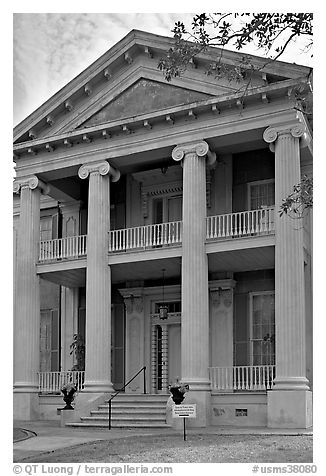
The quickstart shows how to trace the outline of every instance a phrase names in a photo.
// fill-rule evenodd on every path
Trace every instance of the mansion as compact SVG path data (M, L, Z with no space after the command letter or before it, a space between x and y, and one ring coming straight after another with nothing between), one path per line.
M61 386L71 381L77 385L74 412L67 425L105 427L108 423L108 400L117 390L123 389L112 403L112 426L174 425L169 413L169 385L180 381L190 386L184 402L197 405L197 415L188 425L203 427L210 425L285 428L307 428L312 426L312 220L309 212L299 222L279 213L282 201L304 175L312 176L312 122L303 115L294 95L296 88L306 89L309 68L279 61L265 64L267 60L253 55L254 72L245 95L245 84L205 74L217 51L212 48L198 56L181 76L167 83L157 66L160 58L173 44L173 39L132 29L131 32L14 128L14 295L14 418L22 420L60 420L57 410L62 405ZM241 54L224 50L222 60L227 68L238 63ZM128 404L133 409L132 416L120 409Z

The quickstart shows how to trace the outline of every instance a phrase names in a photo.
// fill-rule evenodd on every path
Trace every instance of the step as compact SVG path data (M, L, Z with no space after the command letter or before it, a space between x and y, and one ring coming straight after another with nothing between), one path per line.
M111 422L111 428L163 428L167 429L171 428L165 423L154 422L150 422L146 421L145 423L137 422ZM66 423L66 427L76 427L99 428L109 428L109 423L106 421L99 422L95 421L84 422L79 422Z
M156 414L160 415L164 415L167 413L166 412L165 408L144 408L146 407L140 408L119 408L113 407L112 410L112 415L117 414L135 415L135 414L139 415ZM94 410L90 411L91 415L107 415L109 414L109 410L108 408L102 409L104 408L99 408L98 410Z
M168 400L169 396L167 395L145 394L120 394L115 397L112 401L121 403L130 402L137 402L141 403L146 402L158 403L162 403L166 404ZM107 402L110 400L109 398L105 401Z
M159 415L152 415L146 416L142 415L138 416L122 415L111 415L111 419L112 421L116 420L127 421L125 420L132 421L165 421L165 416ZM94 415L90 416L81 417L81 421L83 421L108 420L108 417L101 415Z
M165 421L166 415L166 404L169 396L165 394L121 394L115 397L112 403L111 424L111 428L169 428ZM108 420L109 414L109 404L107 399L106 403L99 405L97 409L90 412L90 416L81 417L79 422L75 422L67 423L66 426L73 427L85 427L108 428L109 424Z
M126 408L146 408L155 410L156 409L165 409L166 407L166 403L158 402L147 402L149 403L143 402L121 402L113 401L111 404L112 409L115 408L123 409ZM105 403L100 405L99 404L98 408L103 409L108 409L109 407L109 403Z

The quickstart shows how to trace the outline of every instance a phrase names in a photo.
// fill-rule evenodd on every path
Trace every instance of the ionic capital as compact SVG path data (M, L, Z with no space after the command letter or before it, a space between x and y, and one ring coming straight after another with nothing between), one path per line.
M274 148L273 144L280 136L285 135L290 135L295 138L299 138L303 137L306 133L306 129L303 123L299 122L294 122L290 123L280 124L276 126L271 126L266 129L263 134L263 138L267 143L271 144L269 148L274 152Z
M195 154L199 157L207 157L208 161L208 165L211 166L215 163L216 159L216 153L209 150L209 146L206 141L195 141L197 142L192 142L184 144L179 145L174 148L172 152L172 158L176 161L181 161L186 155L191 154Z
M107 175L107 174L111 175L112 179L112 182L116 182L119 180L120 176L120 172L116 169L111 166L107 161L103 161L99 162L95 162L87 164L82 165L79 170L78 172L78 176L82 179L86 179L91 173L97 173L103 176Z
M15 193L19 193L22 188L26 188L27 187L31 189L31 190L40 189L40 190L44 195L48 195L50 191L50 187L39 179L38 178L37 176L33 175L31 176L20 178L15 180L13 186L13 192Z

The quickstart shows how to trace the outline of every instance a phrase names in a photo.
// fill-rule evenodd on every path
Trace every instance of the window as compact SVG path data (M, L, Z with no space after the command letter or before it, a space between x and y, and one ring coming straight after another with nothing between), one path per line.
M264 180L262 181L252 182L248 184L249 190L248 196L249 198L249 203L248 205L250 210L255 210L259 209L263 207L267 207L274 206L275 202L275 185L274 180Z
M274 292L264 292L260 293L250 293L250 365L275 365L275 296Z
M60 370L60 330L59 313L58 309L50 309L46 310L41 310L40 321L40 372L56 371Z
M153 198L153 210L152 223L155 224L161 223L178 221L182 220L182 198L181 194L176 196L166 196L158 198Z

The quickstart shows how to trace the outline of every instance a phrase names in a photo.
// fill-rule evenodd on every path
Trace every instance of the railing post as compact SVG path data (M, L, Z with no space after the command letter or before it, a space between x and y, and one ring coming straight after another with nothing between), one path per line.
M112 406L112 402L113 401L109 400L109 430L111 430L111 422Z
M144 394L146 394L146 365L143 370L143 378L144 390Z

